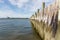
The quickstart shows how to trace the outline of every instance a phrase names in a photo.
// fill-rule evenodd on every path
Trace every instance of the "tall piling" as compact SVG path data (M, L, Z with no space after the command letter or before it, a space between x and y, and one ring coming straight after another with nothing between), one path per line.
M43 5L42 5L42 11L41 12L39 12L39 9L37 13L35 13L34 17L33 16L30 18L32 23L33 23L34 26L32 27L36 29L38 33L41 37L43 40L60 40L59 38L60 36L59 36L59 31L58 31L60 27L59 26L60 26L60 19L59 20L60 16L59 15L60 15L60 6L59 3L60 3L60 1L59 0L56 0L55 2L47 7L45 7L45 3L44 2L42 3ZM32 20L32 18L34 19ZM40 14L40 15L37 15ZM38 19L37 18L38 18ZM58 36L59 36L59 37ZM57 37L58 37L58 38Z

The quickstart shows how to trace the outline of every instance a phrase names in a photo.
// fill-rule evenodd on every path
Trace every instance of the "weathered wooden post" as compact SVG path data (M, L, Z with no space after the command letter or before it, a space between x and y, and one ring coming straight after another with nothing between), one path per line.
M43 2L42 7L43 7L42 11L43 11L42 16L43 20L42 18L42 22L44 19L44 14L45 2ZM44 31L44 22L42 23L43 27L43 40L45 36Z
M40 10L38 8L37 13L37 19L39 22L39 15L40 17L39 12Z
M42 5L43 9L42 8L43 11L43 15L44 17L44 13L45 3L44 1Z

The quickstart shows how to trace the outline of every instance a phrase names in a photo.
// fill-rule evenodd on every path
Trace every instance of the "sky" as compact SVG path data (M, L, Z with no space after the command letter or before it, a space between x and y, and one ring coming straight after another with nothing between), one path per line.
M9 17L22 18L27 18L31 17L31 15L35 13L37 10L38 9L42 9L42 2L45 2L46 3L46 7L47 6L54 2L54 0L0 0L0 18L4 17L2 18Z

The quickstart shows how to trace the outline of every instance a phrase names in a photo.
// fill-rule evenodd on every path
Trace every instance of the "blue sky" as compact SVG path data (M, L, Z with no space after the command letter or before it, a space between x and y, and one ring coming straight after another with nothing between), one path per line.
M38 10L36 9L42 9L42 4L43 0L0 0L0 18L5 17L9 17L7 16L12 17L20 17L18 18L22 17L23 18L27 18L28 16L28 18ZM55 1L53 0L44 0L45 3L46 1L46 6L47 6Z

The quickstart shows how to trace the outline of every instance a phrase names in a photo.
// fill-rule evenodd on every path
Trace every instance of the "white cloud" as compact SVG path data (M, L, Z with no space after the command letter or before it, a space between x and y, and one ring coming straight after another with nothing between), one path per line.
M32 8L34 10L40 9L42 5L42 1L40 0L35 1L37 0L33 1L34 4Z
M28 2L30 0L9 0L11 4L17 6L19 8L21 8L24 4Z
M42 2L45 2L43 1L47 2L51 2L53 0L31 0L30 3L32 2L33 4L34 5L29 8L31 8L30 11L36 11L36 10L41 8L42 6ZM25 3L29 2L29 0L8 0L12 3L10 4L17 6L19 8L23 7ZM31 5L27 4L27 6L25 5L26 6L24 10ZM29 5L29 6L28 7L28 5ZM28 9L27 8L27 10L28 10Z
M0 3L4 3L4 1L2 0L0 0Z
M29 10L34 13L35 12L36 12L38 8L39 10L42 6L42 2L44 1L38 0L33 0L31 1L32 5L33 6L28 6L31 8Z
M3 18L8 17L14 17L17 18L15 17L20 18L24 18L28 16L21 13L15 13L14 11L10 10L5 10L7 11L2 12L4 11L0 11L0 18L5 17ZM23 16L22 17L22 15L23 15Z
M12 9L10 9L10 7L8 7L7 5L6 6L4 5L4 7L1 8L4 10L4 9L7 9L5 11L0 11L0 17L7 17L8 15L9 17L30 17L33 13L34 12L37 11L37 9L40 9L42 7L42 2L43 2L43 0L32 0L30 1L30 4L27 4L27 2L29 2L29 0L9 0L10 3L13 5L17 6L19 8L23 7L25 5L25 6L23 10L25 10L26 11L26 14L22 14L22 13L15 13L15 11L12 11ZM0 0L0 2L4 0ZM47 0L46 2L50 2ZM27 11L27 10L29 10ZM31 3L32 3L32 4ZM26 4L26 5L25 4ZM19 11L19 10L18 10ZM28 12L29 11L29 12Z
M42 3L44 2L49 5L49 3L53 2L53 0L32 0L33 5L30 10L31 11L37 11L37 9L42 9Z

